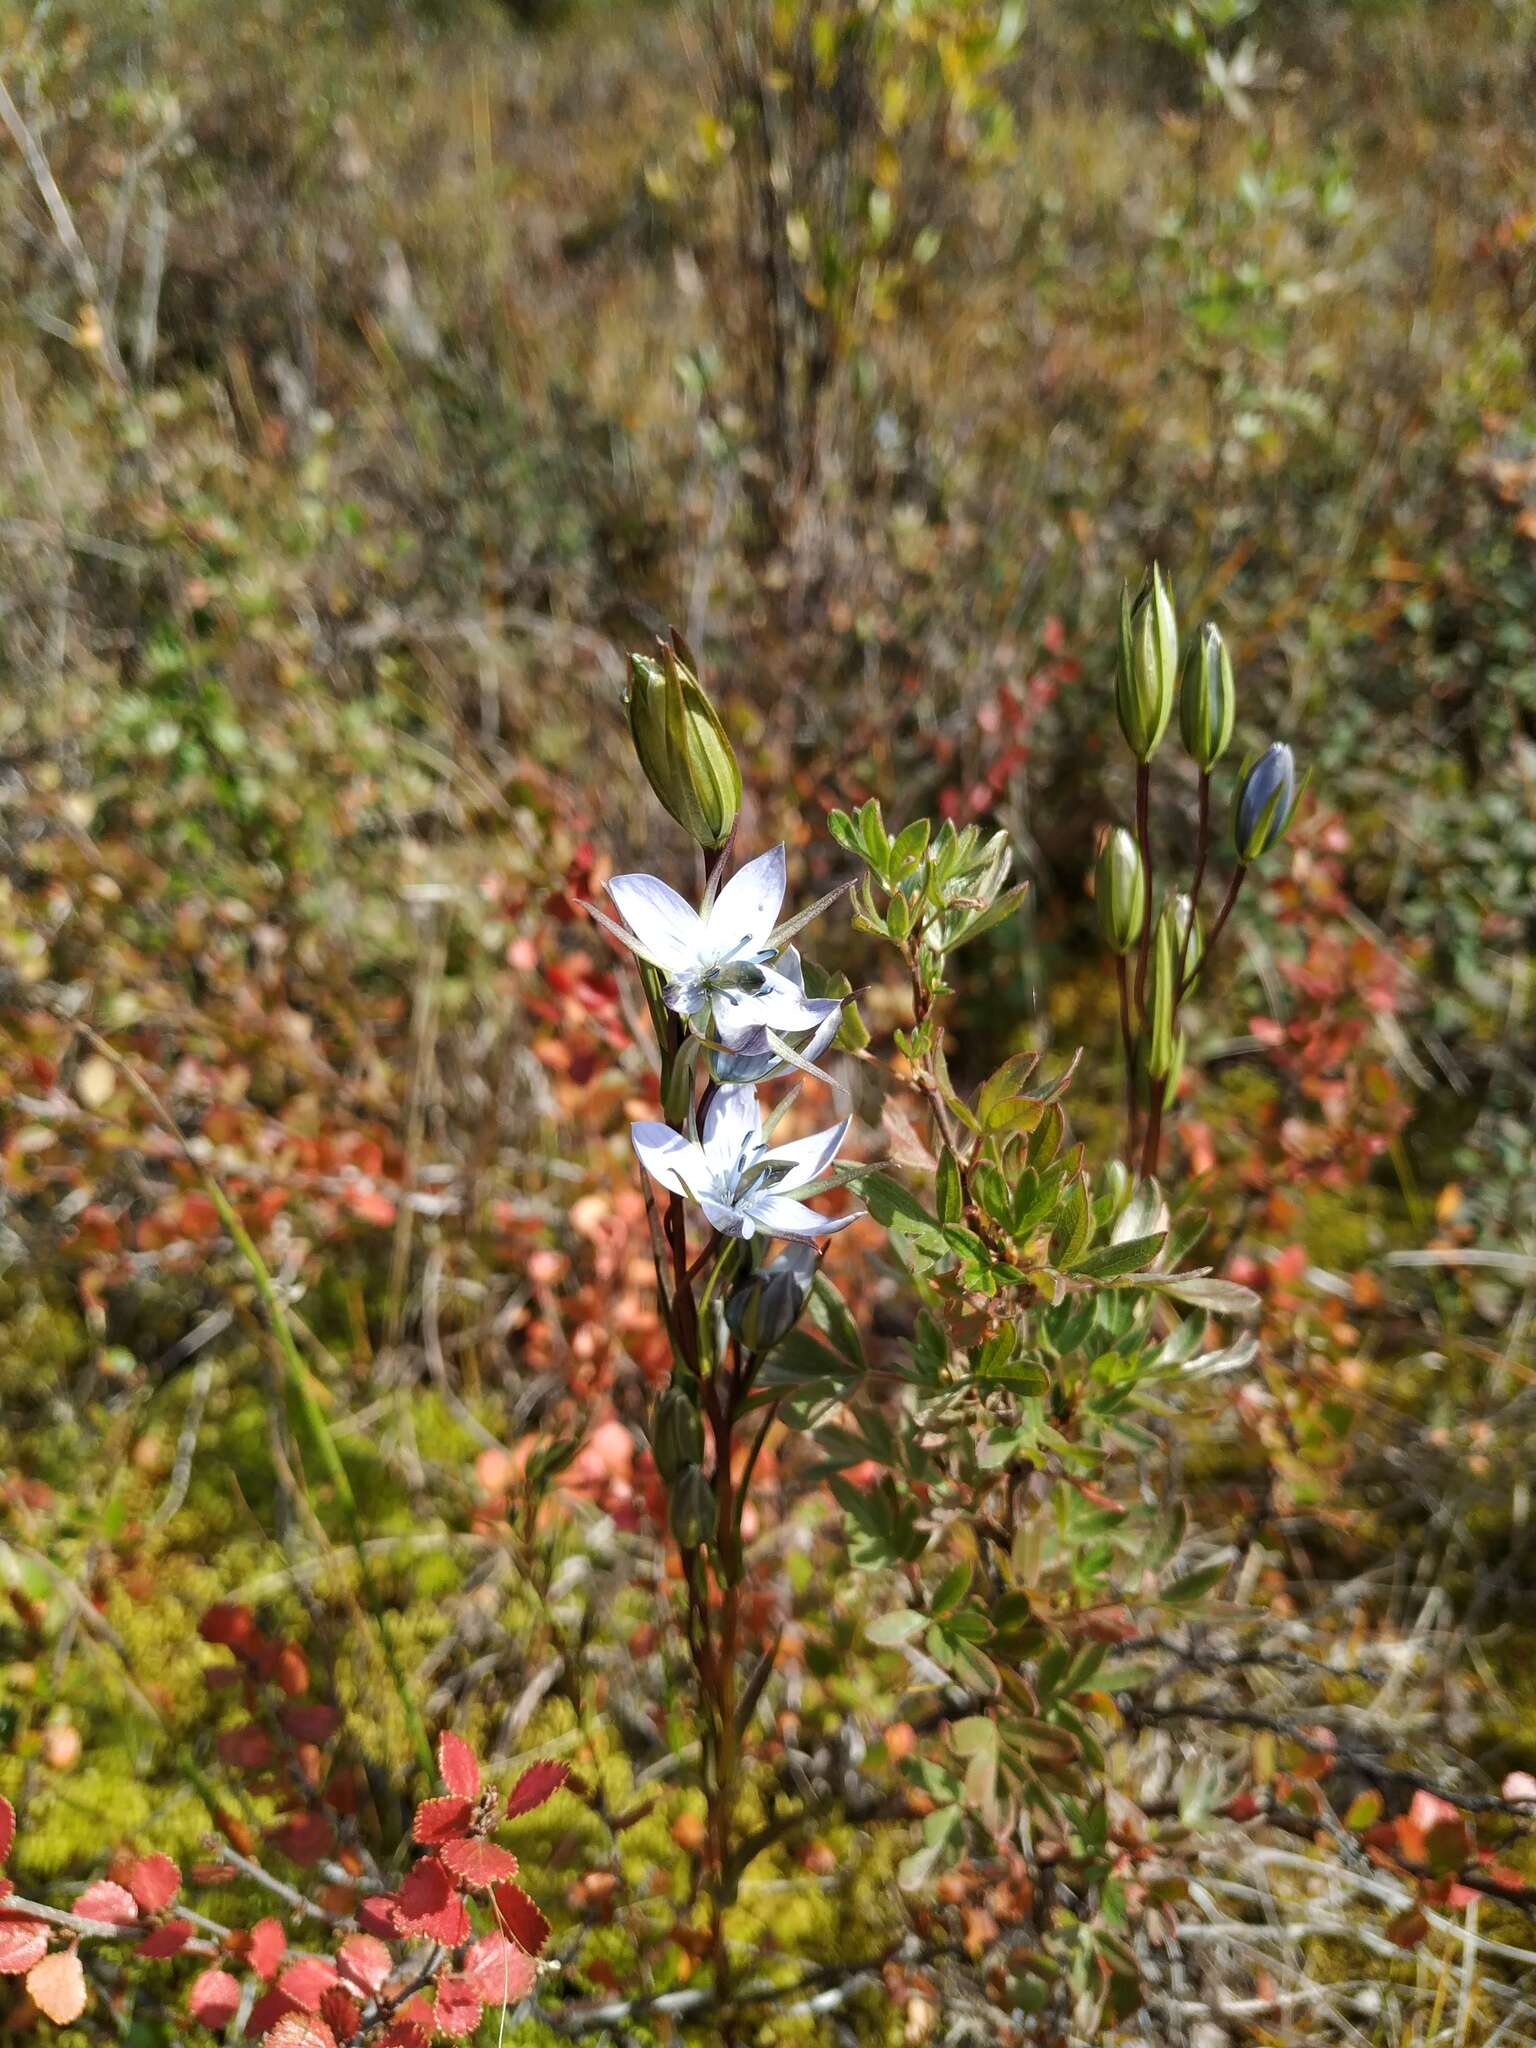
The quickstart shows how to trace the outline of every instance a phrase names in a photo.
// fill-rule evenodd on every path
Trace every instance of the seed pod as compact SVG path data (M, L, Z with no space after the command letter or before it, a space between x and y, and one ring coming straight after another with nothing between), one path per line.
M671 816L705 849L719 848L729 836L740 808L742 785L739 767L721 721L698 681L669 643L658 642L659 659L632 654L626 706L632 739L641 766L656 796Z
M802 1242L788 1247L766 1265L743 1276L726 1301L725 1315L729 1328L747 1352L760 1357L773 1349L795 1326L808 1300L818 1263L815 1247Z
M658 1471L665 1482L672 1483L686 1466L698 1464L704 1453L703 1419L689 1389L675 1379L662 1393L654 1408L651 1425L651 1444Z
M1235 689L1231 659L1222 636L1215 623L1206 623L1189 649L1184 664L1179 700L1180 730L1185 750L1204 772L1209 773L1230 743L1235 713Z
M1289 744L1276 742L1242 770L1234 810L1234 842L1238 860L1246 865L1259 857L1281 840L1295 811L1298 797L1294 760Z
M1118 955L1128 954L1139 940L1145 911L1145 882L1139 850L1128 829L1116 826L1103 840L1096 866L1095 895L1099 927L1106 944Z
M671 1489L669 1516L672 1535L682 1549L693 1549L707 1541L714 1530L716 1509L713 1489L699 1465L688 1465L681 1471Z
M1147 763L1160 745L1171 714L1177 681L1178 642L1174 605L1156 564L1146 575L1134 601L1122 587L1116 693L1117 716L1126 742L1141 763Z

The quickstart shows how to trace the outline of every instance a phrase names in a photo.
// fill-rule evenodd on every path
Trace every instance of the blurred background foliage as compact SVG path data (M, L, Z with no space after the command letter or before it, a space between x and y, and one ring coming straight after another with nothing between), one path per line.
M842 877L822 815L878 792L893 819L930 811L1007 826L1034 886L1026 916L970 967L961 1020L976 1066L1021 1044L1091 1047L1073 1114L1107 1149L1117 1130L1112 1018L1085 889L1095 828L1130 808L1109 714L1117 591L1156 555L1189 622L1218 612L1237 664L1241 745L1284 735L1316 769L1312 804L1194 1035L1175 1175L1200 1184L1230 1270L1267 1291L1266 1357L1186 1446L1192 1513L1258 1544L1275 1613L1421 1643L1412 1739L1479 1745L1490 1771L1536 1763L1525 1479L1536 1246L1531 959L1536 826L1536 13L1527 0L889 0L347 0L83 0L0 12L0 898L0 1674L0 1784L39 1807L38 1869L62 1870L136 1785L133 1827L186 1801L170 1766L190 1668L171 1646L207 1599L254 1583L333 1654L334 1687L383 1713L292 1560L313 1537L283 1477L285 1427L215 1215L130 1091L69 1030L80 1014L139 1059L290 1281L374 1529L439 1539L389 1552L393 1591L430 1682L489 1724L574 1623L463 1562L507 1510L507 1443L636 1408L664 1364L619 1109L646 1088L618 980L578 905L610 868L678 856L649 824L618 716L621 641L650 613L684 627L742 744L752 842L787 836L809 889ZM620 1584L645 1488L611 1440L576 1469L607 1534L571 1553ZM869 1874L806 1908L829 1955L874 1902ZM620 1603L608 1657L659 1684L645 1602ZM803 1706L832 1728L869 1702L823 1658ZM1193 782L1176 764L1157 796L1165 845L1191 833ZM517 1724L559 1734L581 1711L555 1689ZM836 1637L849 1615L812 1582L800 1594ZM845 930L835 964L859 983L872 964ZM865 1002L875 1030L900 1019L879 984Z

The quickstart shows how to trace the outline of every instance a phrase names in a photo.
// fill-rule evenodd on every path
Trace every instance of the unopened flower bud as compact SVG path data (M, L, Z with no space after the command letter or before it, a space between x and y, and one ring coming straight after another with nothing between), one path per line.
M1273 743L1243 771L1237 792L1234 821L1235 848L1238 860L1246 864L1258 858L1281 840L1295 811L1298 795L1293 754L1287 743Z
M1177 627L1173 604L1158 567L1154 564L1134 598L1122 587L1116 693L1116 709L1126 742L1141 763L1149 761L1159 746L1171 715L1177 681Z
M1230 743L1235 713L1235 689L1231 659L1222 636L1214 622L1205 624L1189 649L1184 663L1179 702L1180 728L1184 747L1200 769L1208 774Z
M1183 979L1188 979L1201 959L1203 951L1203 934L1200 919L1190 896L1183 891L1171 897L1168 907L1172 917L1174 932L1174 956L1176 965L1182 962Z
M1123 827L1116 827L1105 837L1098 856L1095 881L1095 895L1099 928L1106 944L1118 955L1128 954L1140 939L1145 910L1145 882L1140 854L1132 835Z
M1174 1039L1173 1024L1176 1004L1178 926L1174 902L1170 899L1165 902L1154 931L1148 1001L1146 1069L1154 1081L1163 1079L1170 1072L1174 1059Z
M719 848L729 836L740 808L742 785L739 767L721 721L697 679L668 643L659 643L659 659L632 654L626 708L636 753L653 791L667 811L703 848Z
M702 1419L697 1405L688 1388L674 1380L660 1396L653 1412L650 1432L652 1449L658 1471L665 1482L672 1483L687 1466L697 1465L703 1456L704 1436Z
M817 1267L815 1246L803 1243L790 1246L766 1265L745 1275L730 1294L724 1310L729 1328L748 1353L763 1356L792 1331L808 1300Z
M681 1471L671 1489L669 1515L672 1535L682 1549L692 1549L707 1541L714 1529L716 1511L713 1489L701 1468L697 1464L687 1466Z

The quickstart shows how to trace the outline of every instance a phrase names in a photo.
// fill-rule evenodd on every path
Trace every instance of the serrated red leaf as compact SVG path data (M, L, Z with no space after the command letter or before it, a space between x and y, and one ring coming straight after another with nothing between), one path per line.
M178 1865L168 1856L157 1854L138 1859L127 1872L127 1886L140 1907L146 1912L157 1912L168 1906L180 1888L181 1873Z
M193 1924L185 1920L171 1919L151 1931L137 1944L134 1953L148 1957L164 1958L177 1954L194 1935Z
M73 1910L80 1918L123 1926L134 1924L139 1916L138 1905L132 1894L122 1886L104 1878L89 1885L74 1901Z
M337 1954L338 1967L343 1978L369 1995L375 1995L387 1980L392 1967L392 1958L384 1941L366 1933L350 1934L342 1943Z
M376 2039L376 2048L428 2048L429 2038L428 2028L409 2022L396 2021L388 2026Z
M461 1737L446 1729L439 1735L438 1750L439 1770L445 1785L450 1793L471 1801L478 1797L480 1789L480 1767L472 1749Z
M49 1929L46 1924L20 1915L0 1914L0 1975L22 1975L31 1969L47 1952Z
M262 1981L270 1983L276 1975L286 1948L286 1935L281 1923L274 1918L267 1917L257 1921L250 1931L247 1958L253 1971Z
M0 1795L0 1866L6 1861L14 1841L16 1829L16 1819L14 1809L8 1799Z
M338 1980L334 1964L319 1958L303 1957L284 1970L278 1981L278 1991L309 2013L317 2013L325 1991Z
M430 1846L460 1838L467 1833L473 1812L470 1799L454 1796L423 1801L416 1809L412 1825L413 1838L420 1844Z
M301 2010L285 1993L275 1987L263 1992L255 2001L245 2022L245 2037L250 2039L262 2036L281 2018Z
M537 1972L533 1957L517 1942L497 1931L475 1941L466 1953L462 1975L473 1987L486 2007L496 2009L520 1999L532 1988Z
M447 1842L439 1849L439 1860L462 1885L482 1888L516 1875L519 1865L516 1857L498 1845L484 1840L472 1839Z
M468 1937L468 1916L442 1864L433 1856L419 1860L407 1874L396 1900L396 1922L401 1931L422 1935L454 1948Z
M516 1884L498 1883L492 1889L493 1904L502 1930L513 1937L530 1956L538 1956L549 1939L550 1925L535 1901Z
M290 2013L281 2017L266 2036L266 2048L337 2048L336 2038L330 2027L321 2019L308 2013Z
M349 2041L358 2033L362 2020L362 2006L353 1994L338 1985L333 1985L324 1994L321 2004L321 2017L329 2025L339 2041Z
M474 2032L482 2016L483 2004L473 1987L462 1975L448 1975L438 1981L434 2014L437 2030L452 2039L464 2039Z
M509 1794L506 1811L509 1818L517 1817L532 1811L540 1806L569 1781L571 1774L567 1764L551 1761L537 1762L523 1772Z
M190 1988L188 2006L193 2018L212 2030L220 2030L232 2020L239 2007L241 1995L240 1985L233 1975L221 1968L210 1968L201 1973Z
M26 1988L34 2004L43 2015L58 2025L68 2025L80 2017L85 2008L87 1996L83 1970L76 1952L71 1948L48 1955L33 1966L26 1978Z
M360 1902L356 1910L356 1917L361 1928L367 1933L387 1940L396 1938L400 1932L397 1916L397 1900L393 1894L369 1896Z

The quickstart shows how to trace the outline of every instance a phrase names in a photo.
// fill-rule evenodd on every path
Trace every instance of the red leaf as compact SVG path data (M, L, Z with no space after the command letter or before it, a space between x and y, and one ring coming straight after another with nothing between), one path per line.
M322 2020L307 2013L290 2013L280 2018L266 2036L266 2048L337 2048L336 2038L330 2027Z
M518 1858L496 1844L481 1840L455 1840L444 1844L439 1853L441 1862L460 1883L474 1887L484 1887L517 1874Z
M514 1938L530 1956L538 1956L550 1936L550 1925L533 1899L517 1885L499 1882L493 1889L493 1903L502 1929Z
M16 1819L14 1809L6 1798L0 1795L0 1865L4 1865L15 1837L16 1827Z
M425 1936L456 1948L468 1935L468 1917L462 1902L455 1893L445 1869L435 1857L427 1857L418 1861L406 1876L396 1901L396 1922L401 1931Z
M44 2016L61 2026L70 2024L84 2012L87 1996L84 1974L76 1951L72 1949L47 1955L32 1968L26 1978L27 1990L33 2002Z
M193 1936L194 1930L191 1922L173 1918L154 1929L136 1945L134 1953L150 1957L165 1958L178 1953Z
M392 1895L375 1895L362 1900L355 1911L359 1926L369 1934L386 1939L398 1937L400 1930L397 1919L397 1899Z
M341 1724L342 1716L337 1708L321 1703L296 1703L284 1706L279 1715L280 1722L286 1733L295 1741L322 1744L329 1740Z
M139 1908L132 1894L119 1884L103 1879L89 1885L75 1900L73 1910L80 1918L123 1926L130 1925L138 1919Z
M377 1994L387 1980L392 1966L390 1952L383 1941L365 1933L349 1935L338 1949L337 1959L341 1975L355 1987L371 1995Z
M253 1611L249 1607L217 1602L206 1611L199 1625L198 1633L207 1642L228 1647L239 1654L246 1649L257 1632Z
M257 1922L251 1929L247 1957L253 1971L262 1981L270 1983L276 1974L286 1949L286 1936L283 1927L275 1918L267 1917Z
M334 1984L324 1995L321 2005L321 2016L341 2041L349 2041L358 2033L362 2019L362 2006L352 1994Z
M449 1975L439 1981L436 1992L435 2019L438 2030L453 2039L464 2039L473 2033L481 2018L483 2009L482 2001L464 1976Z
M260 1771L272 1762L274 1747L270 1733L257 1723L249 1722L219 1735L216 1746L220 1759L231 1768L246 1771Z
M178 1865L167 1856L158 1854L142 1858L132 1865L127 1875L128 1888L144 1912L158 1911L170 1904L180 1887L181 1873Z
M494 2009L522 1998L531 1989L537 1974L532 1956L515 1941L497 1931L480 1938L467 1951L462 1973L486 2006Z
M279 1989L272 1988L256 1999L246 2020L245 2035L248 2040L264 2035L280 2019L302 2009L296 2007L294 2001Z
M450 1793L469 1800L477 1799L480 1789L480 1773L478 1761L469 1745L455 1733L445 1730L439 1735L438 1756L440 1774Z
M463 1797L432 1798L423 1802L416 1809L412 1825L413 1838L421 1845L433 1845L462 1837L467 1833L473 1811L470 1799Z
M409 2022L396 2021L386 2028L383 2033L376 2037L376 2048L428 2048L429 2034L425 2027Z
M285 1855L301 1865L311 1866L330 1850L334 1843L334 1830L328 1819L321 1813L306 1813L292 1815L287 1821L269 1831L268 1840Z
M337 1974L334 1964L318 1958L301 1958L283 1972L278 1981L278 1990L308 2013L317 2012L326 1989L336 1982Z
M520 1816L536 1809L567 1783L571 1775L569 1767L562 1762L544 1761L533 1765L521 1775L508 1797L506 1813L509 1818Z
M241 1994L239 1983L229 1972L218 1968L208 1968L194 1980L189 1992L189 2012L203 2025L216 2031L226 2026L238 2010Z
M20 1916L0 1915L0 1975L21 1975L30 1970L47 1952L49 1930L46 1924Z

